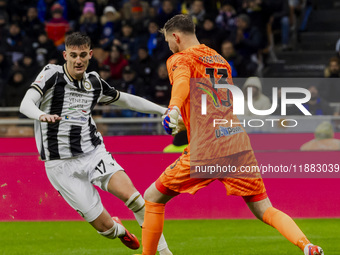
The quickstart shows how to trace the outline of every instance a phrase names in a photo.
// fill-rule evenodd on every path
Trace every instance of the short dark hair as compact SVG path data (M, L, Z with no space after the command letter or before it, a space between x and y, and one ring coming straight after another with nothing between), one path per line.
M161 30L162 33L167 32L175 31L179 31L185 33L194 34L195 32L195 25L190 15L184 14L179 14L177 15L176 15L166 22L164 26Z
M85 45L89 47L91 47L91 39L85 34L83 34L79 32L75 32L66 36L65 42L65 46L67 47L72 46L81 46Z

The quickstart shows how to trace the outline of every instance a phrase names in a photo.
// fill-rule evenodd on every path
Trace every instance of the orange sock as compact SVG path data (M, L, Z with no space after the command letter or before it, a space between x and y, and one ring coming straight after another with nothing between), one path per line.
M157 251L158 242L163 231L164 219L165 204L157 203L150 202L145 200L145 211L144 222L142 228L142 239L143 251L143 255L155 255Z
M309 241L304 234L293 220L293 219L286 214L277 209L273 207L269 207L265 212L263 216L263 221L267 224L275 228L286 238L295 245L297 245L303 252L305 245L306 245L310 243Z

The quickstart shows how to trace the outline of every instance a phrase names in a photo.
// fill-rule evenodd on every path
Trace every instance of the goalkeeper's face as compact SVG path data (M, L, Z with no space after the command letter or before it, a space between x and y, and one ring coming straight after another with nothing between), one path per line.
M174 53L180 52L179 51L179 45L180 39L178 35L178 33L174 32L168 32L166 31L164 32L165 40L168 44L170 50Z

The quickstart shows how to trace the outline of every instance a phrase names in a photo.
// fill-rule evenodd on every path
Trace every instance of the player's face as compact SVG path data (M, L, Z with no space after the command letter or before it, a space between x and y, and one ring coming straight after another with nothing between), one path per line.
M179 46L177 42L177 34L175 33L167 33L166 31L164 32L165 40L168 44L170 50L174 53L180 52L179 51Z
M67 68L68 71L72 77L78 80L82 79L83 75L87 68L89 64L89 60L93 57L92 56L93 53L89 46L84 45L82 46L72 46L66 47L66 49L63 53L64 59L66 60Z

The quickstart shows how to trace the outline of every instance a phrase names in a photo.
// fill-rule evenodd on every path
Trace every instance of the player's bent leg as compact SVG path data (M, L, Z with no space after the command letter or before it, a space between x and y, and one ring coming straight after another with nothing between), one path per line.
M136 219L141 227L144 221L145 205L144 199L136 189L127 174L123 171L118 171L111 176L109 180L107 185L107 189L110 193L114 195L123 201L128 208L133 212ZM163 235L163 233L159 241L158 250L160 253L160 255L173 255L170 251Z
M122 224L122 223L118 217L112 217L113 221L119 226L122 226L125 230L125 234L120 236L118 234L118 237L124 245L131 249L137 250L140 246L140 244L136 236L130 233Z
M138 223L141 227L144 221L145 207L145 202L143 198L139 192L137 191L131 196L125 204L134 214L135 217ZM172 255L172 253L169 249L163 234L162 234L159 240L158 246L157 249L160 255Z
M103 212L93 221L89 223L96 229L98 233L105 237L110 239L114 239L118 237L122 242L125 245L131 249L138 249L140 245L138 239L126 229L125 228L122 224L120 220L116 217L111 218L110 214L104 209Z
M115 225L110 215L105 208L104 208L101 214L94 220L90 222L89 223L99 232L104 232L110 229ZM121 233L121 234L125 232L123 231L119 232Z
M109 181L107 185L107 190L112 194L121 200L122 200L125 204L131 196L135 193L137 192L137 191L128 175L123 171L118 171L111 176Z
M155 255L157 250L157 244L160 239L161 235L163 231L164 219L165 205L173 196L162 194L156 187L155 182L146 190L145 195L145 216L143 225L142 230L142 235L143 255Z
M265 223L275 228L286 238L292 243L297 246L307 255L320 255L324 253L321 248L317 246L313 246L290 216L275 208L271 204L268 197L261 200L257 200L255 195L254 197L250 197L244 198L248 206L255 216L261 220ZM314 247L312 251L313 252L315 251L316 253L306 253L306 247ZM317 249L320 248L320 250Z

